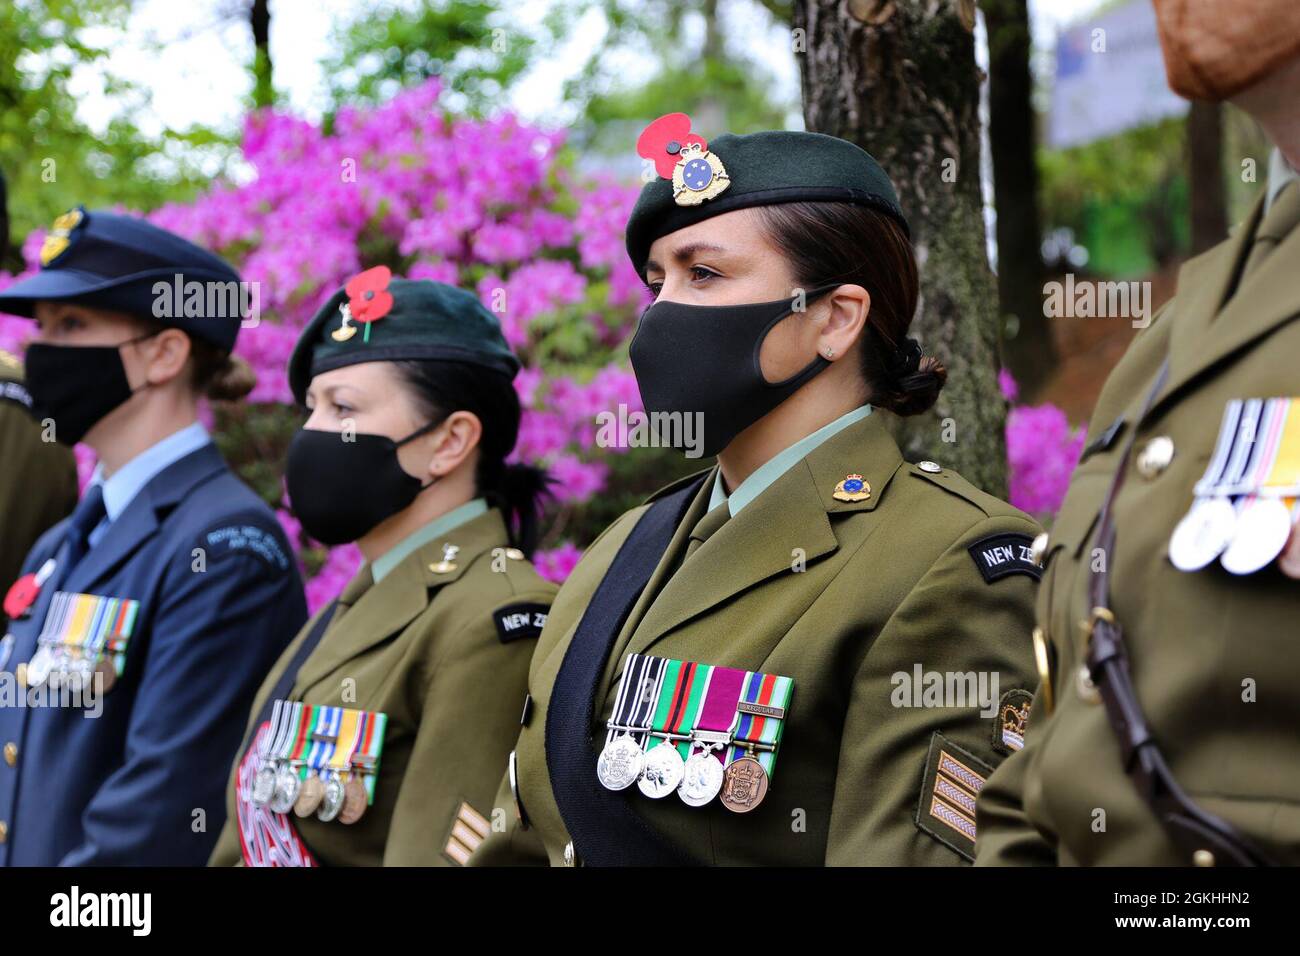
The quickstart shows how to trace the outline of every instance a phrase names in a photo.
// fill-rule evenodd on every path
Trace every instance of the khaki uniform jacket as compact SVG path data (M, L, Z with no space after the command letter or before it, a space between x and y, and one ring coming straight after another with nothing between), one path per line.
M1079 622L1087 618L1093 530L1124 444L1136 428L1137 440L1115 508L1117 539L1109 563L1112 608L1125 635L1137 697L1174 777L1196 804L1228 821L1277 859L1300 864L1300 584L1275 566L1238 578L1215 562L1196 573L1179 572L1168 560L1169 537L1193 502L1193 489L1212 454L1225 404L1233 399L1300 395L1300 230L1294 230L1225 302L1261 216L1259 207L1234 237L1182 266L1177 296L1137 338L1115 370L1100 397L1084 453L1048 542L1036 618L1049 643L1055 712L1048 718L1041 704L1029 720L1025 748L1004 764L984 789L978 806L980 864L1191 865L1175 848L1121 765L1120 752L1101 703L1085 702L1076 685L1086 650ZM1172 439L1175 454L1164 469L1138 469L1143 450L1157 435ZM1170 377L1145 417L1137 416L1166 356L1170 358Z
M636 652L793 677L794 687L770 789L763 804L741 816L714 801L702 808L689 808L674 794L656 802L632 787L622 793L658 835L705 864L959 864L958 839L926 813L917 826L918 805L929 809L934 783L925 783L927 759L936 734L972 755L963 762L993 764L1002 758L991 746L994 722L972 698L961 706L895 707L896 674L910 679L915 671L996 673L1002 691L1029 686L1033 668L1030 629L1034 577L1026 571L987 582L968 547L1009 532L1028 545L1039 528L1028 516L979 491L950 470L931 472L906 462L876 413L834 435L774 482L678 566L692 529L707 507L712 483L702 485L614 645L597 693L594 725L568 729L603 741L626 654ZM593 592L645 507L626 513L599 537L559 592L527 678L534 706L517 742L517 792L528 826L517 818L508 777L495 800L511 822L503 832L494 831L471 859L471 865L564 863L576 855L551 790L545 746L547 704L566 650ZM872 495L859 503L835 500L834 487L849 473L862 474Z
M388 721L373 802L359 822L351 825L289 815L301 837L317 860L328 865L448 865L461 863L486 831L493 796L518 729L527 671L537 631L526 627L504 636L497 617L521 605L549 606L556 588L507 545L507 533L500 510L492 509L416 550L348 607L342 606L371 578L368 564L346 588L332 624L300 669L289 696L296 701L386 713ZM242 860L234 788L242 747L227 792L227 821L210 863L230 866ZM312 628L313 618L290 645L264 683L252 708L254 720L296 649ZM448 543L459 546L454 571L434 571Z
M0 462L5 462L0 474L0 597L19 576L25 557L41 534L67 516L76 505L78 498L77 471L72 451L65 446L41 440L41 429L26 405L21 364L6 352L0 352ZM0 611L0 626L5 622Z

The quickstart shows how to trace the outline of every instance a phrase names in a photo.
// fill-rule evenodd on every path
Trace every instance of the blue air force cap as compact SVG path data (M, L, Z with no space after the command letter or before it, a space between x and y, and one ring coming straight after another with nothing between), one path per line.
M248 301L238 273L219 257L174 234L135 216L77 208L57 217L40 250L40 271L0 291L0 311L32 318L37 300L74 301L88 306L116 310L178 329L227 351L233 349Z

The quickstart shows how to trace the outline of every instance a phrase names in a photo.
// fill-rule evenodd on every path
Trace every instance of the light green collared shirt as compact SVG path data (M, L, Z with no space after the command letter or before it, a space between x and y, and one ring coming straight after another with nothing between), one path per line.
M376 584L395 568L412 552L486 512L488 508L485 498L475 498L430 522L406 537L387 552L373 560L371 570L373 579Z
M722 475L719 469L713 487L708 511L726 502L732 517L736 516L745 506L756 498L787 471L818 447L845 428L866 418L873 408L868 404L852 410L786 448L753 472L728 496L723 489Z
M1274 147L1270 156L1267 190L1264 209L1264 213L1267 214L1277 196L1285 186L1300 179L1300 174L1291 166L1278 148Z

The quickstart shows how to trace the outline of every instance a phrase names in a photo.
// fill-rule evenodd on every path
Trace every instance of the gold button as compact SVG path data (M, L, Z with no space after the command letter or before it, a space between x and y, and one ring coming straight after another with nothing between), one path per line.
M3 755L6 764L11 767L15 766L17 761L18 751L16 744L12 742L7 742L3 748Z
M573 867L577 865L577 857L572 839L565 846L563 854L564 866L569 867Z
M15 671L15 677L17 682L20 687L26 688L27 684L27 663L23 662L18 665Z
M1198 849L1193 855L1193 862L1196 867L1211 867L1215 866L1216 861L1212 852L1205 849Z
M0 844L6 843L8 832L8 825L4 821L0 821Z
M1156 478L1166 469L1173 459L1175 454L1175 447L1172 439L1167 436L1158 436L1149 440L1137 457L1136 467L1140 475L1149 480Z

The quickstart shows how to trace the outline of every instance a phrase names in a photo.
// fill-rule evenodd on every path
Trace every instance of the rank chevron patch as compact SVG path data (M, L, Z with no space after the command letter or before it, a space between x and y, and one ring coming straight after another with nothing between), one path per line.
M490 833L490 822L465 801L461 803L446 845L443 852L451 860L461 866L465 865L470 856Z
M968 859L973 860L977 832L975 814L977 797L993 768L940 733L935 731L932 738L923 776L920 796L915 819L916 826Z

